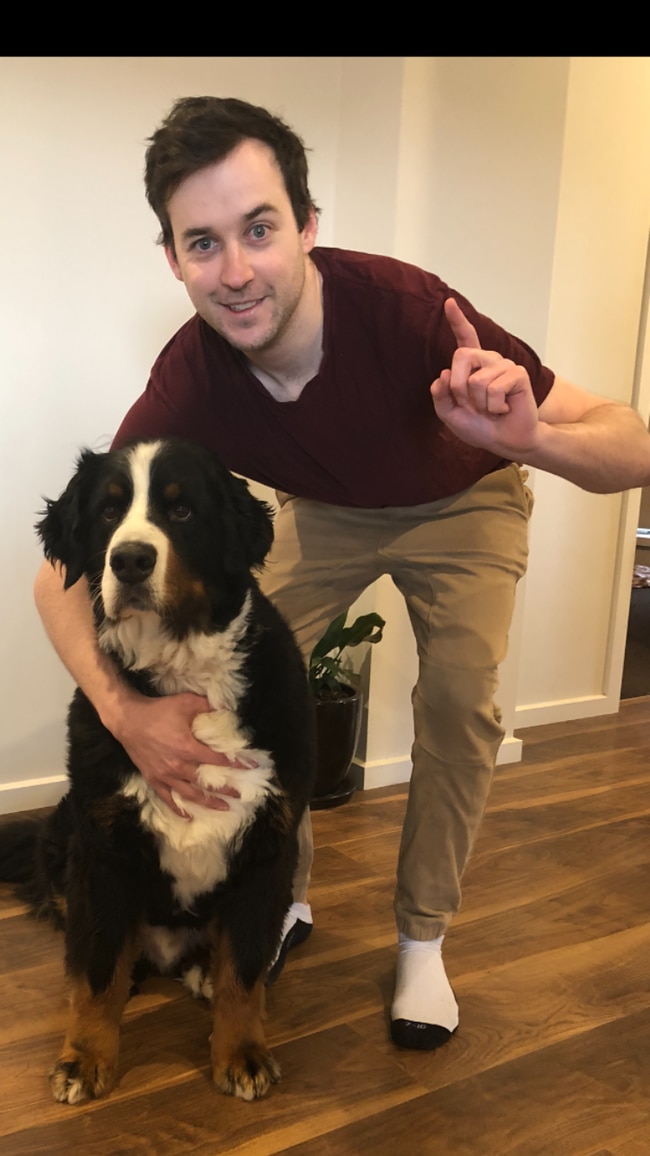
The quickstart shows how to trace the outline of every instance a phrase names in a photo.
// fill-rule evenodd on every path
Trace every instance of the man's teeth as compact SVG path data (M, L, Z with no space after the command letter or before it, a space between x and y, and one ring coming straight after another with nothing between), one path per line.
M252 302L248 302L237 304L229 304L228 308L232 311L238 312L242 312L250 309L257 303L254 301Z

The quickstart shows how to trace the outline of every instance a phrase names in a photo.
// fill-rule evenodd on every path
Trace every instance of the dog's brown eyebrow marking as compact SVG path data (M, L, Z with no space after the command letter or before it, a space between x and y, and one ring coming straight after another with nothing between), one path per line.
M110 482L107 487L107 492L111 497L118 498L122 498L124 495L124 489L119 483L115 482Z
M169 501L175 501L181 494L182 490L180 484L175 482L171 482L166 485L163 491L164 498Z

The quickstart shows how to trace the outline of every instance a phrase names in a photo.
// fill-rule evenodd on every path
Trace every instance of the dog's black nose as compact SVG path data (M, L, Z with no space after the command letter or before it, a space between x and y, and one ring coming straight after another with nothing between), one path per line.
M120 582L130 585L140 583L149 577L153 571L157 557L156 548L147 543L135 541L136 542L126 542L114 548L110 557L110 566L115 576Z

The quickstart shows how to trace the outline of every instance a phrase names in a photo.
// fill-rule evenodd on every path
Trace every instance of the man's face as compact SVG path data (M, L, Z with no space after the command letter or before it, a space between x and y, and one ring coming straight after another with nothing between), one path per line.
M316 219L312 213L303 231L299 232L281 172L271 149L257 140L245 140L222 161L201 170L184 180L167 205L176 250L166 249L167 258L176 277L183 282L198 314L233 346L247 354L267 350L287 338L300 320L308 254L316 241Z

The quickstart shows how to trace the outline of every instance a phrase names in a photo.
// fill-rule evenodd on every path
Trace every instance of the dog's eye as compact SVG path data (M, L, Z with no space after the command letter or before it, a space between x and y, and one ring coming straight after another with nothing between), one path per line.
M104 523L109 525L115 523L118 519L120 515L120 510L117 504L111 502L107 502L102 506L100 513L101 518Z
M172 521L183 522L187 522L192 516L192 510L186 503L178 502L169 508L169 516Z

